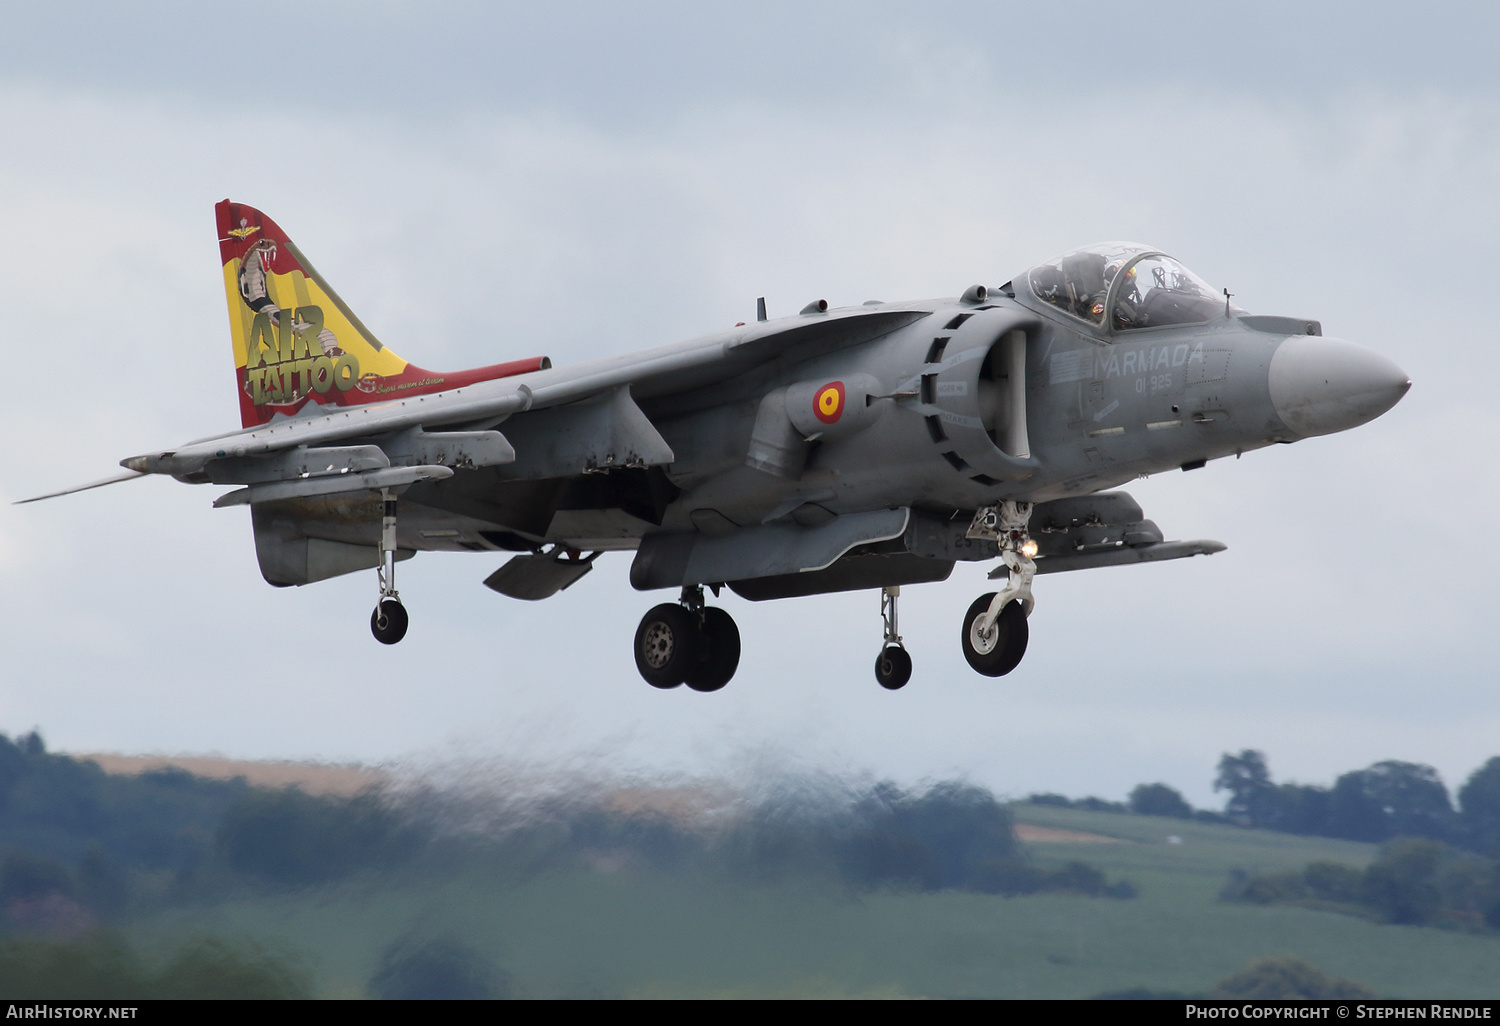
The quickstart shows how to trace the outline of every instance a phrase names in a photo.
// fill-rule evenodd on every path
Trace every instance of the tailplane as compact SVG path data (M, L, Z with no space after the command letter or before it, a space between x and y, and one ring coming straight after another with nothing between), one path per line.
M350 406L448 390L483 381L550 367L547 357L526 359L450 374L430 372L407 362L379 342L316 271L289 238L269 217L249 206L224 200L215 209L234 352L242 425L248 428L266 424L276 415L295 415L308 404Z

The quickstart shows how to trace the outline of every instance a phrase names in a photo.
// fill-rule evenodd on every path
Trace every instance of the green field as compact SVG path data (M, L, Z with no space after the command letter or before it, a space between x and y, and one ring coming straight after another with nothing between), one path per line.
M703 996L1078 997L1131 988L1198 993L1259 957L1290 953L1388 997L1494 998L1500 995L1500 937L1374 923L1354 917L1295 907L1227 904L1216 898L1231 869L1269 872L1323 859L1362 865L1374 855L1373 846L1168 819L1021 805L1012 806L1017 822L1119 837L1124 843L1033 843L1027 848L1043 867L1077 858L1135 884L1140 896L1127 900L1048 895L1010 898L955 892L853 894L834 883L804 879L757 884L703 872L678 872L602 858L597 869L567 869L526 877L484 862L351 881L308 895L244 899L176 909L136 923L130 932L148 946L195 932L250 939L302 961L324 997L360 997L386 945L404 934L438 937L468 945L511 976L517 997Z

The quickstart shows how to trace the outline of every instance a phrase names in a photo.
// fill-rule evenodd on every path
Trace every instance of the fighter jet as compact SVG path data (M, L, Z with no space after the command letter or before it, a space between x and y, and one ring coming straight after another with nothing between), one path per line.
M605 551L634 552L628 579L638 591L677 590L680 597L647 610L634 637L634 663L651 686L715 692L733 678L741 653L740 631L725 609L705 604L704 588L758 601L860 589L880 591L884 637L874 673L885 689L904 687L913 669L897 626L901 586L947 580L958 560L994 563L995 591L977 597L958 626L964 656L979 674L1004 676L1024 657L1036 575L1221 552L1220 541L1169 541L1120 485L1142 475L1200 468L1209 460L1353 428L1391 409L1411 385L1393 361L1351 342L1324 336L1318 320L1249 314L1162 251L1126 242L1090 246L1038 265L997 287L974 284L957 297L834 308L816 299L791 316L769 319L762 298L755 321L685 342L561 368L538 356L456 373L430 372L405 361L375 338L284 232L258 209L224 200L215 207L242 429L121 460L129 478L162 473L185 483L232 486L213 506L249 505L260 572L271 586L298 586L373 568L380 588L370 627L379 643L398 643L409 618L396 588L396 564L424 550L512 554L483 583L506 597L540 601L576 583Z

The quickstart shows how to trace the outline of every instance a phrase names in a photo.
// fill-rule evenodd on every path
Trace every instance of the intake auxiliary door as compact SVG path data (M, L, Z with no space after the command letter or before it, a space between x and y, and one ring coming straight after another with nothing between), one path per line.
M1027 331L1035 322L1031 316L1013 309L977 311L954 318L946 331L934 337L928 365L921 379L921 402L929 410L928 427L935 441L946 444L943 455L955 468L985 482L1008 480L1031 472L1031 467L1020 462L1030 458L1025 391Z

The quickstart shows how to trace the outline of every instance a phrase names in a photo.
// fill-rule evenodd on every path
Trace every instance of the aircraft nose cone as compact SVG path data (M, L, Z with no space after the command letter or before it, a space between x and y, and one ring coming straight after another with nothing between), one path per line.
M1405 372L1391 360L1359 345L1340 339L1315 336L1292 336L1274 352L1269 368L1269 393L1277 415L1291 430L1304 437L1344 431L1374 419L1396 405L1412 384Z

